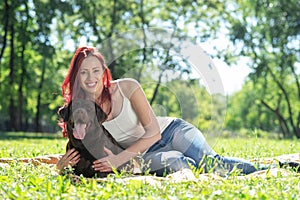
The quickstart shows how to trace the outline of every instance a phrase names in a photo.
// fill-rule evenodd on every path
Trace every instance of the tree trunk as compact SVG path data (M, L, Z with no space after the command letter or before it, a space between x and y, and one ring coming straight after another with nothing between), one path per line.
M289 137L293 134L290 131L287 123L283 116L281 115L279 109L274 109L270 107L272 106L270 106L263 100L261 100L261 103L272 112L274 113L277 118L278 119L281 130L284 137Z
M300 85L299 74L298 76L295 69L292 65L292 64L290 65L292 73L295 79L296 84L298 93L298 101L300 101ZM300 112L298 112L298 113L295 129L295 134L297 138L300 138Z
M114 0L113 3L113 11L111 15L111 20L110 33L108 35L108 42L109 52L111 60L111 62L109 66L109 67L111 71L112 75L115 75L115 56L113 52L113 50L111 38L113 34L115 29L116 19L116 11L117 13L116 6L116 2L117 4L116 0Z
M5 10L4 17L4 34L3 38L2 47L0 53L0 70L1 68L1 61L4 53L5 47L6 49L7 36L9 24L9 12L10 8L8 4L8 2L9 1L5 0L5 7L4 12ZM1 69L0 71L0 78L1 76Z
M273 79L277 85L283 93L285 100L287 104L287 108L289 116L288 117L287 121L290 123L292 130L289 130L290 133L294 135L298 138L300 137L299 128L299 127L297 128L294 121L293 116L293 111L290 100L289 96L286 90L282 84L276 77L270 68L268 66L268 71L269 71Z
M41 79L39 84L38 91L37 103L36 110L37 110L35 120L35 132L42 132L42 128L40 122L41 100L41 95L43 87L44 80L46 68L46 59L43 59L42 70Z
M9 66L10 64L9 82L9 86L11 87L10 94L9 108L10 122L9 121L10 126L10 130L14 131L15 129L16 131L15 114L14 95L14 86L13 88L14 82L14 78L15 74L14 70L15 66L14 59L15 54L14 47L14 27L13 18L12 21L10 25L10 31L11 35L10 44L10 61Z
M155 88L154 92L150 101L150 102L151 107L155 99L159 89L159 85L160 87L162 77L164 70L162 70L159 76L159 78Z
M155 99L159 89L159 87L161 83L161 81L163 74L167 68L166 66L168 62L170 54L170 49L168 49L166 55L165 59L160 68L161 69L161 73L160 73L158 81L155 88L154 92L150 101L150 105L152 105Z
M147 26L144 14L144 0L141 0L140 5L140 11L139 15L141 19L141 26L143 33L143 40L144 46L142 50L143 55L142 66L139 68L138 73L136 78L139 83L140 81L144 67L144 66L147 61L147 54L146 49L148 45L147 44L147 38L145 28L146 24Z
M21 70L22 70L19 84L18 91L18 106L17 110L16 125L17 131L19 131L23 130L22 122L23 114L22 116L23 110L23 98L24 100L23 89L24 81L26 74L25 62L24 58L25 44L22 45L21 58Z
M23 124L24 120L23 119L23 112L24 112L23 108L24 96L23 91L24 85L24 81L26 77L26 69L25 64L26 66L25 59L25 53L26 45L28 41L25 34L24 36L23 34L21 41L22 41L21 54L21 63L20 61L21 67L21 71L20 80L18 88L18 104L16 122L17 130L20 131L25 131ZM22 23L22 29L25 30L26 30L28 25L28 21L30 17L29 15L29 11L27 3L25 3L25 4L27 19L23 25Z

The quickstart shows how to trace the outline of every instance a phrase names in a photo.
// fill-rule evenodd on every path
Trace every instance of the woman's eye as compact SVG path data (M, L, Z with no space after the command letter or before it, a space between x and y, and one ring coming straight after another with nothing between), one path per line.
M99 73L101 71L97 69L98 70L94 70L94 73Z
M80 74L83 75L87 73L85 71L81 71Z

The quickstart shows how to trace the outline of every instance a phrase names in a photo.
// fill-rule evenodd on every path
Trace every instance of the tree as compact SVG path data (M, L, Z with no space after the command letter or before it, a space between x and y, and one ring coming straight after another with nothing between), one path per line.
M300 100L300 90L299 73L297 68L300 58L300 47L298 43L300 35L300 13L298 12L299 4L298 0L287 1L281 0L261 1L240 0L232 4L228 18L230 33L230 38L233 43L241 48L236 48L235 56L248 56L251 60L249 66L254 70L250 75L251 80L255 83L255 89L259 95L256 95L261 105L268 109L276 118L282 133L287 137L295 136L300 139L300 108L299 104Z
M185 0L181 1L157 0L121 1L96 0L82 1L39 0L27 1L9 1L5 0L0 3L2 20L0 24L0 92L1 96L0 109L0 128L6 130L38 131L55 130L56 124L56 111L62 103L62 98L60 94L60 86L75 48L80 45L82 40L86 40L86 44L98 47L104 55L115 79L125 76L136 69L134 76L143 83L143 77L153 73L147 69L149 65L161 70L155 80L155 87L150 87L152 96L148 99L154 104L162 91L161 84L169 71L177 71L181 74L190 74L190 66L181 63L185 61L178 61L178 55L174 55L180 47L180 43L187 39L194 42L201 41L214 36L218 29L221 18L217 18L224 7L221 1L202 2ZM171 30L171 38L166 38L160 29L149 37L149 31L153 26ZM137 29L141 31L133 35L128 32ZM172 38L176 38L176 45L170 42Z
M65 4L59 1L44 2L40 1L26 2L28 1L4 1L5 4L0 6L4 11L4 25L0 25L0 27L4 27L3 37L1 39L1 44L3 48L1 49L0 70L0 85L1 101L0 108L2 115L0 115L1 122L0 125L3 129L19 131L30 130L41 131L41 119L45 116L41 116L41 113L49 113L48 108L42 105L45 97L44 86L48 84L47 79L53 75L46 71L47 67L46 62L48 58L52 58L55 52L49 41L51 31L50 26L54 18L59 12L59 8L67 9ZM41 77L40 82L36 81L37 77ZM41 61L45 65L38 65ZM33 126L35 123L35 129Z
M254 84L252 81L248 80L244 84L242 89L229 97L228 102L228 106L225 123L225 127L229 128L232 130L238 130L244 128L251 130L256 128L262 130L272 132L279 131L278 125L276 118L271 111L261 104L259 99L261 95L265 93L264 89L261 84L259 87L258 84ZM268 95L272 96L275 94L270 94Z

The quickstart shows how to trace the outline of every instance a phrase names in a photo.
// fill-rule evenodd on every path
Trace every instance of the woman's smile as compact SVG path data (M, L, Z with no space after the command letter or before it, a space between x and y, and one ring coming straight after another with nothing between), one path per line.
M94 88L97 84L97 82L88 82L90 83L86 83L87 87L92 88Z

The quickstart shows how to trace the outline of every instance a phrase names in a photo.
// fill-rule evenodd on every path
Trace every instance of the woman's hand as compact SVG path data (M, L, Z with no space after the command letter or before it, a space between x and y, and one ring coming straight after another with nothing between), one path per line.
M66 167L70 165L70 166L74 166L75 165L79 162L80 158L80 156L79 152L74 149L69 149L62 157L58 162L56 165L56 168L60 171L61 171Z
M118 156L114 154L113 153L111 150L105 147L104 148L104 152L109 156L100 159L93 162L93 167L95 171L106 172L110 172L114 171L112 170L113 168L116 169L120 166L121 166L120 159L118 159Z

